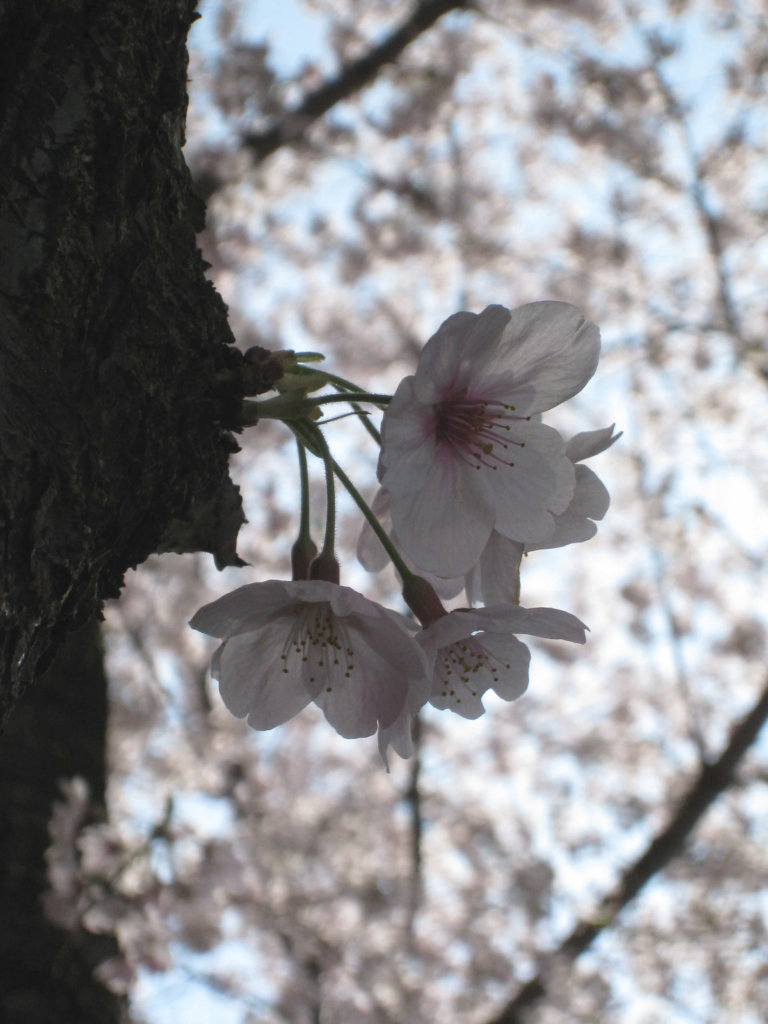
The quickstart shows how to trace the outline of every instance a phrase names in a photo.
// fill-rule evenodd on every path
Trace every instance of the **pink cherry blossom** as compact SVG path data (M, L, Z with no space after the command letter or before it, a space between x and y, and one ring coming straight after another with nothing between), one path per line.
M605 450L621 437L621 433L614 434L614 425L605 428L577 434L568 441L565 452L575 467L575 491L570 503L563 512L554 516L554 530L543 542L524 544L493 531L477 563L465 577L466 592L471 604L481 601L488 605L506 602L516 603L519 599L519 568L524 552L559 547L588 540L595 535L597 528L595 521L603 518L610 504L610 497L603 483L591 469L580 464L582 460L593 456Z
M201 608L189 622L193 628L224 641L213 656L211 671L219 686L224 705L237 717L245 717L252 728L263 731L284 723L312 702L319 706L332 726L345 738L362 737L392 726L406 707L414 713L427 700L430 688L427 659L401 617L346 587L320 580L286 582L274 580L247 585ZM380 743L386 753L386 739Z
M578 392L595 372L599 351L599 332L573 305L557 302L537 302L512 311L492 305L479 315L463 312L450 317L424 347L415 375L402 380L383 418L381 464L382 484L391 494L393 525L405 553L421 568L447 578L462 575L476 564L492 530L525 543L544 541L555 529L554 516L566 510L575 490L575 472L559 433L538 421L536 416Z
M519 599L519 568L525 551L558 547L590 539L598 530L595 521L603 518L610 504L609 493L594 471L580 464L581 460L591 457L607 449L621 437L621 433L614 434L614 425L605 428L577 434L566 444L566 454L575 467L575 491L569 504L563 512L554 516L554 530L545 541L526 545L492 530L478 561L463 577L446 578L421 571L443 599L453 598L465 588L470 604L486 604L517 603ZM370 572L380 572L386 565L389 557L367 521L363 526L358 542L357 553L361 564ZM392 526L391 497L384 488L379 488L372 502L372 510L398 548L399 540Z
M502 605L480 609L452 611L429 626L416 636L433 664L430 704L440 709L449 709L468 719L480 717L485 711L481 697L490 688L504 699L511 701L521 696L527 690L530 652L514 633L584 643L586 626L570 613L548 608L525 609L519 606Z
M364 521L358 540L357 549L358 560L368 572L374 573L382 571L389 562L389 557L383 545L368 522ZM433 587L440 598L447 600L457 596L464 588L465 583L463 576L448 579L441 577L422 569L406 558L409 568L428 581ZM388 491L380 487L375 494L370 507L385 532L400 551L401 545L392 525L391 508L391 499Z
M576 484L574 495L565 511L555 517L555 530L545 541L528 543L525 550L533 550L558 547L587 540L594 536L597 531L595 520L601 520L609 508L610 496L603 483L592 470L581 464L583 460L594 456L608 449L622 436L621 432L614 434L614 425L607 427L574 435L566 444L566 455L574 463Z

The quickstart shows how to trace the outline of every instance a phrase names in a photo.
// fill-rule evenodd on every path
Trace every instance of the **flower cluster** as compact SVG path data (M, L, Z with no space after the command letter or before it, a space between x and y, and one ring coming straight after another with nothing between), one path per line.
M385 764L389 746L405 758L411 754L411 720L426 703L472 719L484 714L482 697L489 689L505 700L514 700L527 689L530 654L520 635L585 643L585 626L571 613L548 608L523 608L519 603L521 559L527 552L588 540L608 508L609 496L601 481L582 461L607 449L617 438L612 427L578 434L567 442L540 415L581 391L596 369L600 345L598 329L573 306L559 302L536 302L514 310L492 305L478 315L462 311L447 319L423 348L415 374L402 380L393 397L369 393L348 381L305 364L317 356L285 354L287 370L273 399L244 403L245 424L267 417L282 419L292 430L298 443L302 500L301 524L292 559L293 580L250 583L199 610L190 622L193 628L221 640L211 668L227 708L255 729L273 729L314 701L337 732L349 738L376 734ZM403 617L341 584L334 550L335 510L334 478L342 481L367 520L357 547L361 563L373 573L392 561L402 582L403 598L414 617ZM381 445L378 473L381 486L370 508L331 454L318 422L321 405L346 402ZM324 460L327 500L325 541L319 555L310 535L306 452ZM361 408L366 402L384 410L380 435ZM471 607L447 611L441 601L464 592ZM330 386L332 393L312 394Z

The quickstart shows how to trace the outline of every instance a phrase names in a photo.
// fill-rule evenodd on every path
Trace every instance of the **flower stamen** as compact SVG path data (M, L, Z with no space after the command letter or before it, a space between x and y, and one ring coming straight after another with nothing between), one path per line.
M329 681L334 671L333 667L340 665L340 656L344 663L344 678L350 679L354 671L354 652L348 641L343 624L332 612L328 604L317 603L310 605L298 605L295 610L295 620L287 637L280 656L283 663L282 673L290 673L289 663L294 655L300 656L300 670L309 673L306 677L309 683L316 683L318 676L324 677L328 683L324 690L331 693L333 688Z
M441 697L461 703L461 696L457 695L457 689L465 688L473 698L478 696L477 682L472 678L479 673L490 675L490 687L495 688L502 672L509 671L511 667L509 663L503 662L484 647L480 641L481 633L477 639L471 636L453 643L440 649L435 670L435 675L441 686ZM482 689L488 689L486 684Z
M508 435L513 422L525 421L530 417L522 417L514 414L514 406L495 399L468 399L464 390L434 405L434 432L437 443L449 444L460 459L477 470L485 467L496 471L499 465L513 467L515 463L502 454L513 447L523 448L524 442L511 440Z

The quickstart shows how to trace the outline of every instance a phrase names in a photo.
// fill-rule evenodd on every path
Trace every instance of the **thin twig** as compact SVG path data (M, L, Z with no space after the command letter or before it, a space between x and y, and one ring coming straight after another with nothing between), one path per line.
M411 814L411 872L406 929L408 946L413 946L415 921L421 900L422 886L422 846L423 824L420 783L421 761L421 727L420 718L418 714L413 719L413 741L414 751L412 759L409 788L405 794L405 799L409 805Z
M663 72L658 45L650 32L641 30L636 4L626 1L625 11L651 56L649 67L665 105L667 115L671 121L677 124L692 177L689 193L708 242L708 247L717 283L717 302L722 319L722 325L731 335L737 346L737 355L743 355L744 342L740 321L733 296L732 284L726 261L721 222L711 207L708 197L705 168L696 147L686 111Z
M339 74L308 94L299 105L289 111L267 131L247 133L242 136L243 146L251 151L258 163L285 145L296 142L302 137L307 128L337 104L349 98L374 80L384 66L395 62L409 45L449 11L470 6L470 0L422 0L407 19L380 43L356 60L343 67Z
M707 763L709 758L698 708L694 699L689 680L680 629L673 609L665 579L665 568L661 552L657 546L653 544L651 553L660 607L666 622L673 663L674 663L678 688L688 716L688 729L691 740L696 747L701 763Z

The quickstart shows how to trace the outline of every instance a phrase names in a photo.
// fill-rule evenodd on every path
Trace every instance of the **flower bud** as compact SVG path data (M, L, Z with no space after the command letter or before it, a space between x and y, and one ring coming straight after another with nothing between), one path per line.
M425 628L447 614L437 593L428 581L416 575L409 575L404 582L403 589L403 598L408 606Z
M312 562L310 568L310 579L315 580L322 580L338 584L340 580L340 568L338 560L332 555L328 555L322 552Z
M317 546L309 536L298 537L291 550L292 579L295 581L302 580L310 579L310 566L318 551Z

